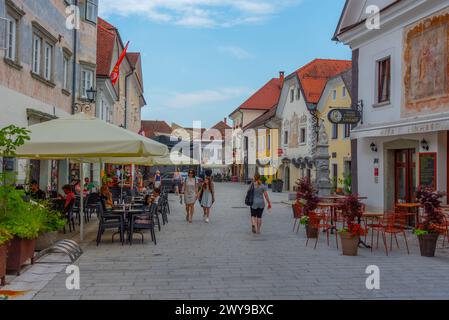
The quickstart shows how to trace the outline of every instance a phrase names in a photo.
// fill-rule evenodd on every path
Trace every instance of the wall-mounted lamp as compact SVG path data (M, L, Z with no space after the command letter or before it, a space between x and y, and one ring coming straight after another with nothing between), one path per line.
M378 150L377 146L374 142L372 143L371 143L370 147L372 152L378 152Z
M428 144L427 140L423 139L421 142L421 146L423 150L428 151L429 151L430 147L429 146L429 142Z

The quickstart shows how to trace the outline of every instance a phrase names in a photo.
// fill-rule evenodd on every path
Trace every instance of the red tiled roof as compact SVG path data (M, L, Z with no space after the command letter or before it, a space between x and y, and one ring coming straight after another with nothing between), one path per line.
M150 138L154 137L158 134L156 133L171 134L172 132L172 128L164 121L143 120L141 123L142 128L145 133L145 136Z
M97 28L97 76L109 76L110 72L112 68L111 63L112 65L112 59L116 38L116 34L112 31L105 28L99 24Z
M270 110L273 106L277 105L280 97L281 91L281 82L279 78L273 78L247 100L238 108L234 112L240 109L247 110Z
M352 62L348 60L316 59L296 71L298 77L304 92L306 100L309 103L317 104L329 78L331 78L351 68Z
M128 54L127 52L128 59L130 63L133 68L135 67L140 57L140 53L138 52L129 52Z
M104 28L109 30L113 30L117 28L105 20L99 17L98 18L98 25Z

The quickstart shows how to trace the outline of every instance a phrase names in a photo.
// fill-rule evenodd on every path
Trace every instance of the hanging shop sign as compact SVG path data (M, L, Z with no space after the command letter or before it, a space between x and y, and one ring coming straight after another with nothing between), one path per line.
M361 120L361 112L357 110L353 109L332 109L328 114L328 118L331 123L336 124L357 124L362 121Z

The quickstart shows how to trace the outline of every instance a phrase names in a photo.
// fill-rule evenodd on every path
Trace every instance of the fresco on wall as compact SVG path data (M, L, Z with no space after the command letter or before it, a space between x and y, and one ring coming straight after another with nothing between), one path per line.
M404 45L404 92L402 114L404 116L409 116L418 113L439 112L448 111L449 102L449 11L448 9L429 18L427 18L411 26L405 30Z

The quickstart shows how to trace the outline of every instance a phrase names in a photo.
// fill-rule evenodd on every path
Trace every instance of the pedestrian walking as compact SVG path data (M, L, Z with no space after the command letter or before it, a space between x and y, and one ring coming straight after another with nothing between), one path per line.
M212 207L215 202L215 194L214 185L212 180L210 176L206 176L206 177L201 187L199 198L199 200L204 212L204 216L203 219L205 223L209 223L210 221L210 212Z
M184 196L184 200L186 207L186 219L189 223L193 223L192 222L194 211L195 204L198 199L198 184L197 180L195 176L195 171L193 170L189 170L188 175L184 182L184 188L183 186Z
M271 202L268 195L267 187L262 182L261 177L258 173L254 176L254 180L249 188L247 198L250 197L253 199L249 199L251 210L251 214L252 232L255 234L261 234L262 218L265 208L267 202L268 205L268 209L271 210Z
M182 203L182 196L180 193L182 182L182 178L181 173L179 168L177 168L174 174L173 179L175 192L176 196L179 196L180 200L181 205Z

